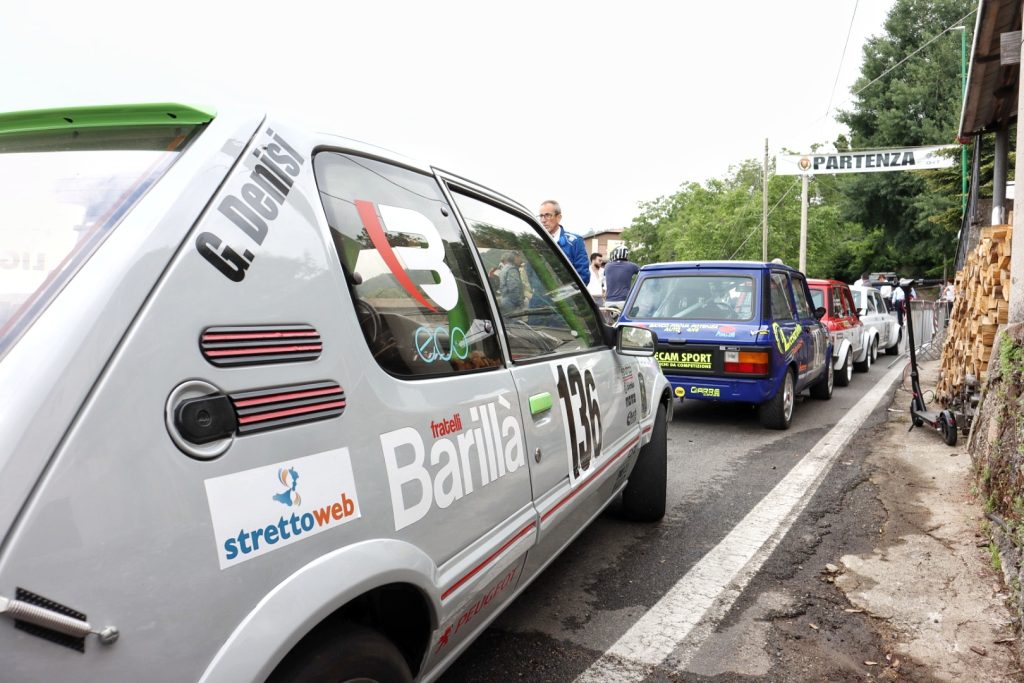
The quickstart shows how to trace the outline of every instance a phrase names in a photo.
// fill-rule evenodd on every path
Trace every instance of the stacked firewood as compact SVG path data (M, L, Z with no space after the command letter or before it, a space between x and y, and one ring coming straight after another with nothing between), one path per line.
M1007 323L1009 309L1010 283L1010 264L1012 227L1006 224L982 228L980 242L973 253L969 254L964 267L957 273L955 281L956 296L943 350L939 382L936 388L936 396L944 405L960 393L969 374L982 383L986 378L998 325Z

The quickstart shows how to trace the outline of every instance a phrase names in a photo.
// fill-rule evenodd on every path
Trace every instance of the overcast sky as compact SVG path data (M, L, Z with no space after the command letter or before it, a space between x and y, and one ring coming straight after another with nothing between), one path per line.
M849 88L859 73L865 39L879 33L893 0L766 0L622 2L490 1L348 2L233 2L185 0L173 3L104 0L24 4L0 26L0 59L4 63L0 111L84 104L169 101L212 105L242 99L257 107L328 131L388 148L489 185L534 209L545 198L561 201L565 227L576 232L628 226L640 202L673 193L682 183L723 176L731 164L762 156L766 136L772 155L784 148L805 152L813 142L831 141L841 129L831 120L835 108L849 103Z

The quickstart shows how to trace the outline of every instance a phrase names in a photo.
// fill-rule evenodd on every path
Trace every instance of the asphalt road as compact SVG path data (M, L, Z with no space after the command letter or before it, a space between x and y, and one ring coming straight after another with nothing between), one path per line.
M799 581L818 582L818 576L803 571L802 563L825 536L857 544L855 539L836 526L855 525L870 544L866 529L874 524L871 491L864 491L861 445L884 416L891 392L878 403L846 447L831 461L815 495L795 512L755 565L735 575L721 568L723 563L702 561L711 551L720 552L751 512L794 468L858 403L886 374L893 359L882 355L868 374L856 373L849 387L837 387L830 402L799 396L791 428L784 432L762 429L753 408L688 401L676 404L675 420L668 428L668 515L659 525L627 523L611 506L490 626L445 674L441 681L567 681L584 680L714 681L731 680L836 680L836 670L813 653L803 657L787 657L786 634L767 632L770 617L809 609L807 604L794 605L792 595L801 591ZM732 590L716 596L714 605L694 628L647 667L630 666L617 674L594 668L607 661L609 648L628 639L648 612L677 610L681 607L663 604L678 585L698 574L713 582L722 570L719 591L732 581ZM870 624L853 625L840 646L856 650L852 657L882 647ZM673 639L672 627L652 635Z

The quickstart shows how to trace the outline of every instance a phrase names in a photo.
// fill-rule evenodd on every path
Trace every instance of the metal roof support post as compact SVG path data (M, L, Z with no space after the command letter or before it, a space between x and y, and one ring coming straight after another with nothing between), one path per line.
M1009 137L1009 124L1005 121L1001 121L995 135L995 153L993 177L993 201L991 221L991 225L1000 225L1005 223L1007 215L1005 207L1006 203L1006 191Z
M1011 290L1009 300L1009 309L1008 322L1012 324L1024 322L1024 238L1024 211L1015 209L1013 227L1017 237L1011 240ZM1024 178L1024 156L1019 148L1021 136L1018 131L1017 140L1017 150L1015 168L1015 178ZM1018 87L1018 95L1017 112L1024 110L1024 88ZM1018 85L1020 79L1018 72Z

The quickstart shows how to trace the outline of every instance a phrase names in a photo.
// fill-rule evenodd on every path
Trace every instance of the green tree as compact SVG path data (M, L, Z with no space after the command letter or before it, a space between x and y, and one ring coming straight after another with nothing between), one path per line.
M847 144L854 149L863 149L952 143L956 138L961 107L961 32L944 30L963 21L970 31L974 22L967 16L977 3L969 0L897 0L885 23L885 34L869 40L865 47L861 76L852 89L856 94L851 108L840 112L836 119L849 127L850 137L837 140L837 148ZM862 238L846 252L847 262L835 264L847 271L892 269L922 275L941 273L943 261L955 251L959 225L960 189L959 170L918 172L853 174L840 178L842 218L866 226Z
M725 178L683 185L676 194L640 204L641 212L622 235L633 250L633 259L640 263L680 260L760 260L762 255L762 223L761 164L755 160L748 160L732 168ZM809 192L810 211L808 225L807 272L813 277L835 277L837 263L845 263L863 236L861 226L843 221L840 207L841 197L835 176L821 176L811 184ZM768 256L795 266L799 263L800 177L770 175L768 187L769 221Z

